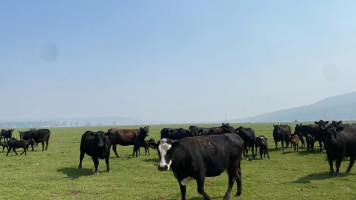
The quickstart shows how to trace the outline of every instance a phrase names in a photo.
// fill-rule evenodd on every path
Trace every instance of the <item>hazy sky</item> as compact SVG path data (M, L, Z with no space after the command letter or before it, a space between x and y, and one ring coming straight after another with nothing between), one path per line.
M331 96L356 91L356 1L182 1L46 1L4 1L0 2L0 120L79 117L104 117L111 116L132 117L150 120L175 121L190 121L223 120L226 112L227 120L248 117L268 112L310 104Z

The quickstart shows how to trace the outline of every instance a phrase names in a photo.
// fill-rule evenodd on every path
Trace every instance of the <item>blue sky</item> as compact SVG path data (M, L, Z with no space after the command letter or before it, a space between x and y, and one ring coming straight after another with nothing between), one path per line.
M268 112L310 104L331 96L356 91L356 36L356 24L355 1L133 1L32 1L0 1L0 120L37 119L79 117L101 117L116 116L177 122L224 120L226 112L227 120L248 117Z

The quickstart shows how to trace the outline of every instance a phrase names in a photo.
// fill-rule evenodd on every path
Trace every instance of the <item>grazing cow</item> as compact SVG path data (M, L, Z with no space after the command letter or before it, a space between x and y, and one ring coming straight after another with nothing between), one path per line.
M314 151L314 147L315 137L310 134L307 134L306 136L307 150L308 152L309 150L310 149L313 153Z
M298 134L292 134L291 137L291 144L293 145L294 151L294 152L298 152L299 150L299 142L300 140Z
M28 131L19 131L20 135L20 139L25 140L34 139L34 140L36 144L41 143L42 143L42 151L46 150L48 149L48 145L50 136L50 130L48 129L31 129ZM34 150L33 145L32 143L31 145L32 151ZM44 150L44 141L46 143L46 147Z
M187 137L192 137L194 136L191 131L181 128L163 128L161 131L161 139L165 138L170 139L181 139Z
M262 155L264 155L264 159L266 154L267 154L269 160L270 157L268 151L268 145L267 140L268 140L265 136L261 135L257 137L256 138L255 142L256 150L255 156L256 154L257 156L257 147L259 147L260 152L260 156L262 160Z
M244 143L243 155L245 156L246 160L248 159L247 154L248 156L248 148L251 148L252 146L252 155L254 160L255 158L254 148L256 137L255 139L255 134L253 130L254 129L248 128L244 128L241 126L235 130L238 135L243 139ZM257 152L256 153L257 155Z
M136 153L136 157L138 157L138 153L139 147L144 141L145 137L149 135L149 126L145 126L147 127L141 127L138 129L109 129L108 132L108 136L113 147L113 150L117 158L118 157L119 157L116 150L116 145L118 144L123 146L134 145L133 152L133 158L135 153Z
M232 188L235 181L237 182L237 191L236 196L241 195L242 191L240 162L244 144L243 140L236 134L223 134L219 135L214 135L184 138L180 140L161 139L159 142L158 148L160 156L160 162L157 168L162 171L167 171L171 168L180 186L182 200L185 200L186 190L186 186L190 180L195 179L197 183L197 187L199 194L203 195L204 199L211 199L209 195L204 190L205 177L211 177L220 175L224 171L228 171L229 182L227 191L223 199L229 199Z
M14 153L15 152L16 155L18 155L15 149L19 148L23 148L24 150L21 154L21 156L24 152L26 156L27 154L28 148L31 143L32 146L35 142L34 139L29 139L31 140L12 140L8 141L8 150L6 155L7 157L9 153L12 149Z
M6 138L6 141L10 140L11 136L12 138L12 131L13 133L14 129L7 129L9 130L2 129L1 132L0 138L1 137L5 138L4 139L4 142Z
M330 125L322 131L325 133L323 134L325 143L325 147L327 152L327 156L330 168L330 176L339 176L339 168L344 157L350 157L350 163L345 173L349 174L354 163L356 159L356 126L345 127L341 126L336 127L332 125ZM334 173L333 162L336 158L336 171Z
M320 129L318 124L304 125L300 124L300 125L297 124L295 128L295 133L299 134L300 137L304 137L303 136L306 138L308 133L309 134L312 135L314 139L312 140L317 141L319 142L320 149L320 151L321 153L323 149L322 140L322 126ZM314 122L317 123L319 122Z
M282 125L275 125L273 124L274 129L273 132L273 137L275 142L276 150L277 148L277 142L281 141L282 147L283 153L284 151L284 142L286 142L286 148L288 148L291 135L291 129L289 125L288 124Z
M90 131L86 131L82 136L81 140L80 149L80 158L79 169L83 168L82 167L82 161L84 157L85 154L91 156L94 163L95 169L95 175L99 174L98 168L99 162L98 158L103 159L105 159L106 164L108 173L109 172L111 172L109 165L110 148L111 144L110 145L110 140L105 136L108 134L102 131L94 132Z

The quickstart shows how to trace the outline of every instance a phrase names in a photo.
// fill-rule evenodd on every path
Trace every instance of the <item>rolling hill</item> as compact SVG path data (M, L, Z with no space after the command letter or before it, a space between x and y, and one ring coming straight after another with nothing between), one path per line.
M304 106L268 113L252 117L234 120L232 122L282 122L303 121L311 121L323 119L324 120L352 120L356 119L356 92L340 95L327 98L316 103Z

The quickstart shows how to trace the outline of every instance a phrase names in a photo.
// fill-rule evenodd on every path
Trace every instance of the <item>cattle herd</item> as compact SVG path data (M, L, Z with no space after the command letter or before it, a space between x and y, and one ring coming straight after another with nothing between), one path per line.
M132 155L137 157L141 147L145 147L145 155L149 152L149 148L157 149L160 161L158 165L158 170L165 171L172 169L175 177L178 181L180 187L182 200L186 197L186 186L190 180L196 179L199 194L203 195L204 199L212 199L204 190L205 177L219 176L225 170L228 174L228 188L223 199L229 199L235 181L237 185L236 197L242 194L241 172L241 160L243 155L247 160L249 150L251 150L252 158L256 158L259 148L260 160L264 157L270 158L268 151L268 139L263 135L256 136L252 128L241 126L235 129L227 122L218 127L207 128L196 126L190 126L188 130L183 128L162 128L161 133L161 139L157 142L152 138L145 140L149 133L149 126L133 129L122 129L112 128L106 132L100 131L96 132L86 131L82 136L80 146L80 157L79 168L82 168L82 161L85 154L91 156L95 167L95 175L98 174L99 159L105 159L107 171L111 172L109 161L111 145L116 157L119 157L116 146L118 144L124 146L133 145L133 151ZM339 176L339 167L344 157L350 157L350 163L345 173L349 174L356 159L356 124L344 124L340 121L325 121L321 120L309 125L297 124L293 134L291 127L287 124L273 125L273 136L276 150L279 142L281 142L282 151L289 147L294 148L294 152L298 152L299 146L306 147L308 151L314 151L314 142L318 142L320 147L319 151L326 150L330 168L329 176ZM17 155L16 148L23 148L25 155L30 145L33 151L33 144L42 143L42 151L47 150L50 133L49 129L31 129L20 133L20 141L12 136L13 129L2 130L0 143L3 149L8 148L6 157L12 149ZM333 160L336 160L336 172L333 166Z

